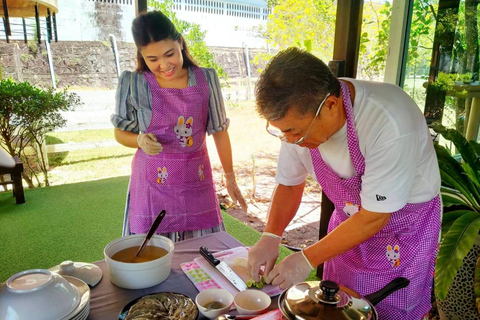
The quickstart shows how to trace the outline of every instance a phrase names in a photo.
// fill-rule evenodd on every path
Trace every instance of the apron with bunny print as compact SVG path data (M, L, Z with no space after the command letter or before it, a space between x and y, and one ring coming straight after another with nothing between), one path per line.
M206 229L218 226L221 222L221 215L206 144L206 133L209 103L209 87L205 76L200 68L193 68L196 81L196 85L181 89L163 88L159 86L153 73L146 71L145 76L152 95L152 120L145 133L154 133L164 149L157 155L147 155L142 149L138 149L133 159L130 188L129 220L131 233L146 233L156 217L161 210L166 210L166 215L156 232L160 233Z
M380 320L419 320L431 310L431 288L440 227L441 207L440 197L436 197L426 203L407 204L401 209L392 213L388 224L377 234L358 246L326 262L324 268L324 278L353 289L362 295L370 294L382 288L392 280L398 277L404 277L410 280L410 285L395 292L380 302L376 307ZM361 189L361 178L365 169L365 161L359 147L349 89L345 83L341 82L342 97L347 119L347 140L350 157L356 173L353 177L345 179L340 177L323 161L318 148L310 150L316 177L323 190L335 206L329 225L328 233L361 209L360 193Z

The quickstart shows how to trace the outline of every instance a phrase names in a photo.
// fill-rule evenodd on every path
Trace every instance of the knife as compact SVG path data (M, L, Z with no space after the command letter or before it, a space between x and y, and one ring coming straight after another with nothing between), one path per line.
M243 291L247 289L247 285L245 283L228 265L228 264L215 258L212 254L207 247L202 246L200 249L200 254L215 268L240 291Z

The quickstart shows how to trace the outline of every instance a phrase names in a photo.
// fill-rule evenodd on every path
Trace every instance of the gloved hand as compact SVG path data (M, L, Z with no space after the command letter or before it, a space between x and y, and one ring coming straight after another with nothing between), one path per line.
M137 137L137 142L139 146L146 154L151 155L156 155L162 151L163 151L163 146L158 142L157 141L156 135L152 133L148 133L146 134L139 134Z
M281 289L285 289L294 284L302 282L307 278L310 273L314 269L313 267L304 254L302 250L284 258L278 265L276 265L266 278L266 283L270 283L273 285L278 285Z
M235 176L235 172L225 173L226 182L226 186L228 193L230 196L232 200L235 205L240 204L240 205L244 212L247 212L248 207L246 202L236 182Z
M281 241L281 237L277 235L266 232L264 232L262 236L258 242L248 251L248 262L247 271L252 277L255 282L260 281L261 273L261 266L265 265L265 268L263 272L264 276L267 277L274 266L278 256L279 252L279 246Z

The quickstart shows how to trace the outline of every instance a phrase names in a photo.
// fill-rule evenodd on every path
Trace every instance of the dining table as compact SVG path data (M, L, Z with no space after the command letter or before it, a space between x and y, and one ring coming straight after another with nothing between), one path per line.
M135 299L148 294L160 292L170 292L179 293L188 296L194 301L196 296L199 292L195 286L181 269L180 264L191 261L200 256L199 251L200 246L206 246L213 253L237 247L244 246L243 244L226 232L220 232L204 236L175 243L174 252L171 267L171 272L167 279L161 283L155 286L143 289L124 289L116 286L110 280L108 272L108 268L104 260L93 263L100 267L103 273L101 281L91 289L90 304L90 310L87 320L118 320L120 312L130 302ZM272 303L269 309L270 311L278 307L277 297L272 297ZM200 313L197 319L206 319ZM236 314L236 310L232 310L231 314Z

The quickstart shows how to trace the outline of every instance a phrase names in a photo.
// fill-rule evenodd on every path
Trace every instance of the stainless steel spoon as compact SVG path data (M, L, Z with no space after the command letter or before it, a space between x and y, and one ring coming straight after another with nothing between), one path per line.
M145 248L148 242L153 235L156 230L163 219L165 215L166 211L162 210L154 221L147 234L145 238L134 257L133 257L132 261L137 257L141 255L141 254Z
M223 314L219 316L214 320L237 320L250 319L258 316L258 314L250 315L237 315Z

